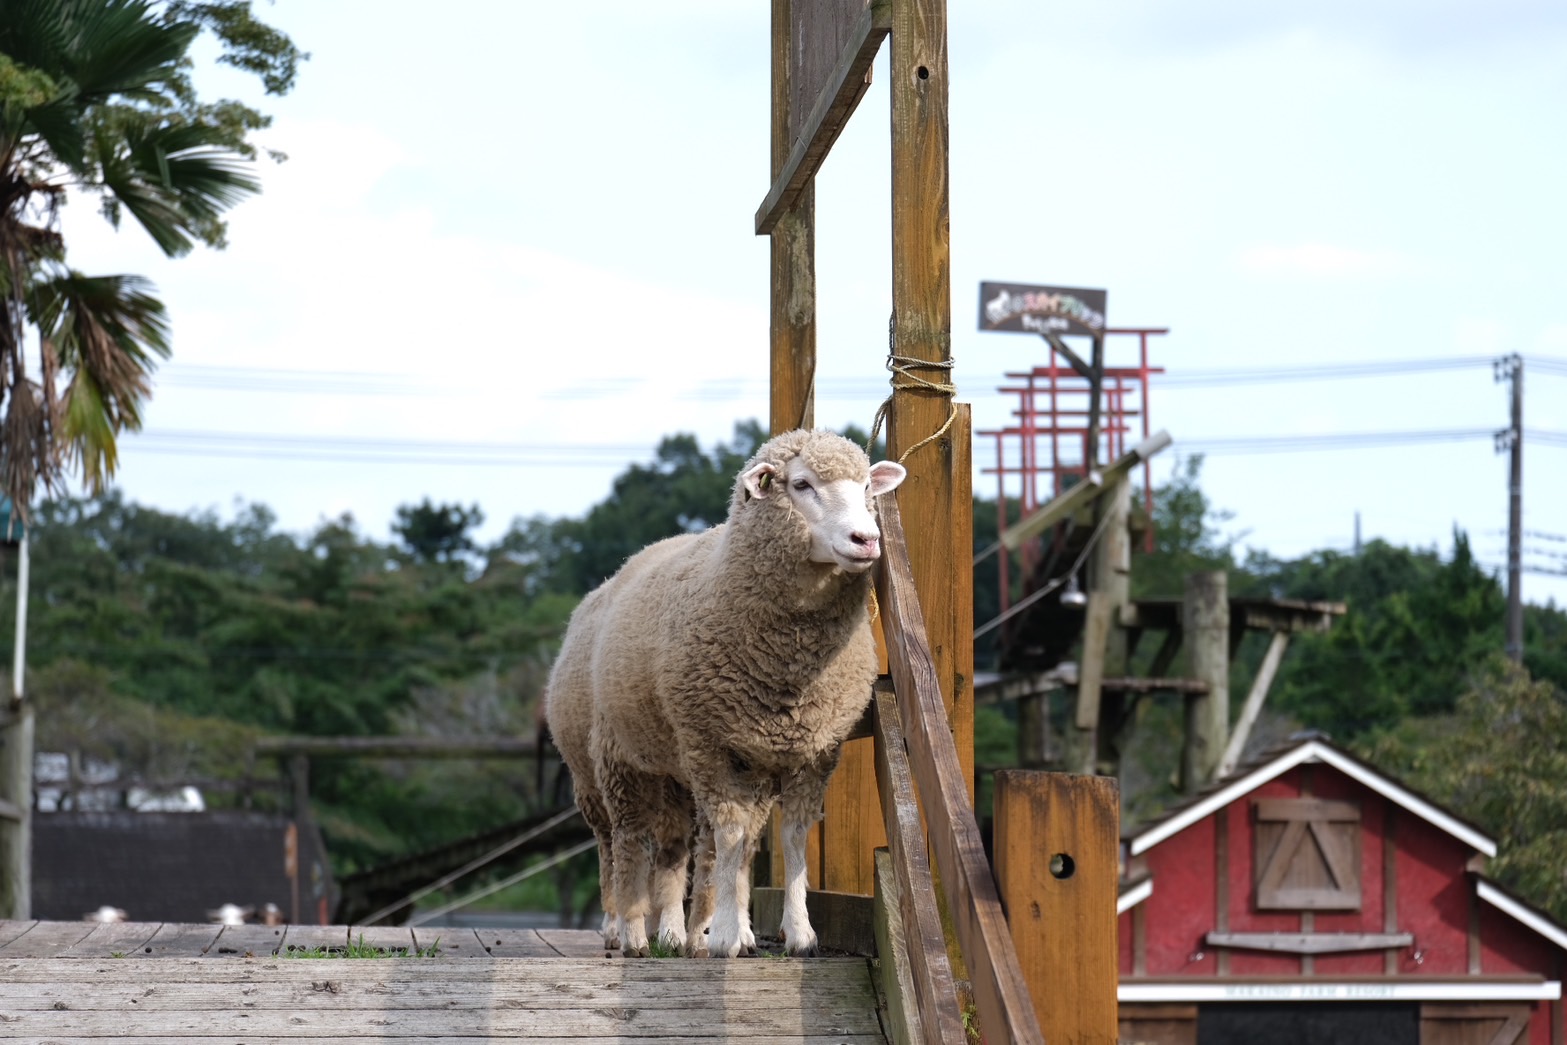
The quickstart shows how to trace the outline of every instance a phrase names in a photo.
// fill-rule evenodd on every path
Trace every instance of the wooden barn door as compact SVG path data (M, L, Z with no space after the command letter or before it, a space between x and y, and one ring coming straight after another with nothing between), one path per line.
M1118 1045L1197 1045L1197 1006L1193 1004L1171 1004L1167 1005L1120 1005L1119 1012Z
M1420 1016L1420 1045L1513 1045L1525 1041L1531 1012L1529 1004L1445 1004L1434 1003L1422 1005Z

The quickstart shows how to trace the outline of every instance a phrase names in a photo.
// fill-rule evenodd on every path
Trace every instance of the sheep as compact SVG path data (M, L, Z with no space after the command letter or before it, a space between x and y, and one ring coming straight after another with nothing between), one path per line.
M736 477L727 521L703 533L679 535L646 547L582 602L572 617L546 691L546 714L557 745L572 774L580 807L599 840L607 947L620 945L625 956L646 955L648 917L665 944L694 954L732 957L755 946L748 913L748 864L774 801L782 804L785 891L782 927L789 955L814 955L818 941L805 911L807 830L821 816L822 796L844 739L868 702L877 667L867 610L872 568L881 552L871 499L896 489L907 473L897 462L871 463L859 446L828 430L796 430L766 442ZM698 838L690 922L682 923L685 876L694 825Z

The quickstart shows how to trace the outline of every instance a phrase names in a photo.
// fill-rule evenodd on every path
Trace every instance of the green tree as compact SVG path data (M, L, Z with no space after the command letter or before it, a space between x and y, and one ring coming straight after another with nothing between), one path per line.
M426 563L451 563L478 549L470 532L483 524L484 516L477 503L466 509L458 504L443 504L436 507L426 496L419 505L398 506L392 529L416 560Z
M1367 739L1359 749L1370 760L1471 820L1498 840L1498 854L1487 871L1561 920L1567 920L1567 875L1563 874L1562 853L1567 850L1567 694L1493 655L1470 680L1451 715L1412 719Z
M1476 563L1465 535L1455 531L1453 553L1445 559L1434 550L1414 550L1372 541L1357 555L1325 550L1288 563L1254 561L1266 584L1276 595L1303 599L1345 601L1349 610L1326 634L1301 636L1277 679L1274 703L1306 724L1345 741L1412 716L1450 713L1474 666L1501 647L1504 600L1498 583Z
M756 420L736 422L733 439L704 452L695 436L682 433L662 438L650 464L634 464L614 480L610 495L580 518L548 522L536 520L516 520L496 550L513 562L531 567L536 582L553 591L584 594L615 573L629 556L653 542L685 532L699 532L726 520L736 474L766 438L766 431Z
M269 122L264 115L235 101L202 102L194 89L189 48L203 29L214 33L224 50L220 61L257 74L270 94L287 92L302 56L287 37L252 17L249 0L153 3L147 0L0 0L0 298L0 490L25 511L38 486L55 491L68 470L79 466L85 486L96 493L117 468L117 434L138 428L155 363L171 351L166 311L146 280L130 275L87 276L70 267L58 217L69 193L98 198L104 216L117 227L127 212L170 257L186 254L197 241L220 248L224 241L223 213L260 186L248 167L256 152L248 137ZM36 338L37 372L29 371L29 334Z
M1247 579L1238 572L1234 547L1239 535L1225 533L1224 526L1234 517L1232 512L1214 507L1199 484L1204 457L1199 454L1179 459L1168 481L1154 488L1154 550L1146 554L1136 545L1132 577L1132 597L1181 597L1186 576L1194 572L1223 569L1230 572L1232 594L1247 586ZM1140 498L1134 493L1133 504L1140 504Z

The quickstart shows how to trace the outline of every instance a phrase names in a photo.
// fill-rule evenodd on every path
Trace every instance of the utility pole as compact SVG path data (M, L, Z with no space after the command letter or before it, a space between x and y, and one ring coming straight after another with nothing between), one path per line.
M1523 622L1521 589L1522 553L1522 525L1523 361L1517 353L1497 359L1494 364L1495 381L1511 381L1511 422L1509 427L1496 433L1496 450L1510 450L1509 489L1508 568L1507 605L1505 631L1505 650L1507 657L1516 663L1521 662L1523 653Z

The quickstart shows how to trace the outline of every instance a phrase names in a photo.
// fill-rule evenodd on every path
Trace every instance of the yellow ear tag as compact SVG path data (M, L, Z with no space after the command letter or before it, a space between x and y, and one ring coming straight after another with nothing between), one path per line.
M772 473L764 473L761 477L759 484L760 489L764 491L769 490L772 483Z

